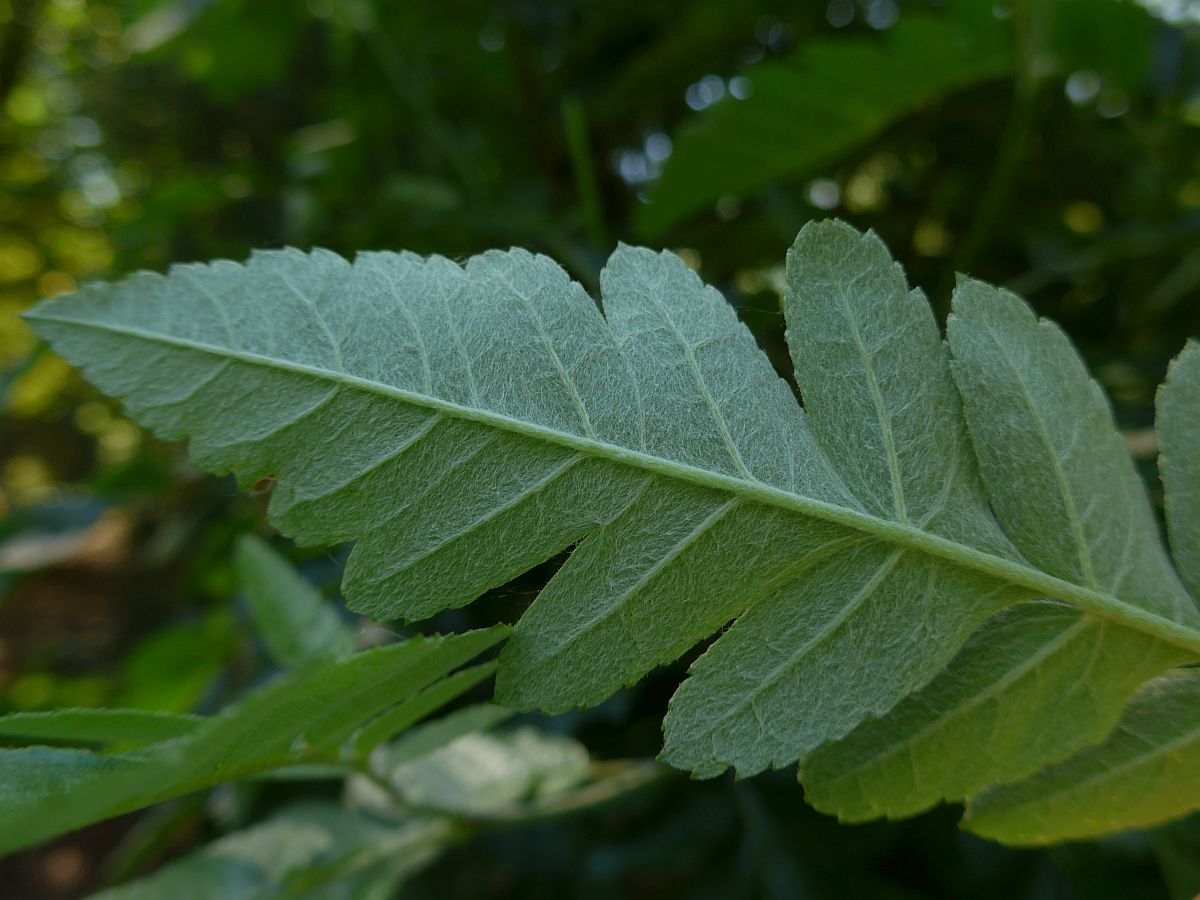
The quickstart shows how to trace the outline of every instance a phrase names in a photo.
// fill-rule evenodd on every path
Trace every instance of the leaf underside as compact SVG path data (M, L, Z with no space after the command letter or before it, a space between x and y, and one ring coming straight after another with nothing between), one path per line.
M1160 468L1166 493L1166 513L1171 546L1182 577L1195 595L1200 595L1200 343L1192 340L1170 368L1166 381L1158 395L1158 432L1161 449Z
M1012 295L966 278L958 285L947 340L880 240L838 222L806 225L788 256L785 316L802 408L726 302L673 255L620 246L602 272L600 307L553 262L518 250L486 253L461 266L440 257L364 252L352 264L327 251L258 253L246 264L177 265L166 277L146 273L40 306L30 317L37 330L105 392L125 398L130 415L168 439L190 437L192 459L211 471L234 471L244 484L275 475L269 518L284 533L310 545L356 540L342 587L352 609L377 617L417 620L465 603L574 545L572 553L524 615L501 655L496 691L503 704L553 712L596 703L724 628L673 698L665 724L665 759L702 776L786 766L841 738L868 767L850 774L817 751L804 776L815 802L848 818L907 812L1029 774L1104 738L1140 681L1200 655L1200 615L1163 549L1145 492L1114 427L1107 402L1064 335ZM989 726L1004 734L959 766L932 766L918 758ZM1050 733L1043 733L1052 683L1072 686Z
M1196 809L1197 774L1200 770L1200 726L1196 712L1200 707L1200 671L1185 667L1147 684L1130 704L1108 740L1019 783L987 790L968 804L965 823L980 835L997 837L1011 843L1030 845L1089 838L1121 830L1154 825Z

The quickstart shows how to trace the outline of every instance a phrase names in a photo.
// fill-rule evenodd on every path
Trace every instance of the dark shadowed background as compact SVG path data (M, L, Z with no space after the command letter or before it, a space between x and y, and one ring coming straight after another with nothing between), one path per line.
M490 247L526 246L554 256L590 290L617 240L673 248L725 293L786 375L779 300L784 252L806 220L834 215L877 230L944 314L956 269L1017 289L1070 332L1111 396L1131 450L1153 483L1152 393L1187 335L1200 335L1200 43L1200 4L1177 0L999 0L775 2L771 0L469 2L465 0L0 0L0 712L108 704L183 711L215 709L255 675L259 659L229 567L234 537L261 526L267 486L252 496L189 468L180 448L154 442L41 346L16 316L37 298L71 291L80 281L277 246L412 250L461 258ZM569 897L1186 898L1200 891L1200 821L1045 851L1011 851L958 832L953 808L901 823L843 827L807 808L792 771L746 781L672 782L631 803L551 826L499 833L453 852L409 885L407 896ZM66 898L144 869L279 806L295 788L238 785L95 827L0 862L0 897ZM597 757L655 754L660 720L686 660L596 709L547 724L582 739ZM443 631L517 618L554 566L547 566L471 607L426 624ZM311 579L334 593L344 554L288 551Z

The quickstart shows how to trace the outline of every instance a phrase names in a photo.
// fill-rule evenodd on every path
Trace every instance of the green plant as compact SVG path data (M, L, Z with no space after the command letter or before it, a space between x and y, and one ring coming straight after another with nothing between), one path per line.
M459 668L506 637L506 626L446 637L415 638L356 652L354 634L285 560L259 539L246 536L237 548L240 580L263 642L284 671L212 717L177 715L134 709L74 709L0 716L0 738L30 746L0 750L0 777L9 788L0 802L0 849L17 849L83 825L202 789L238 780L341 781L343 802L309 800L287 807L257 826L220 838L149 877L103 893L114 898L156 897L175 891L218 898L297 895L311 889L358 897L385 895L445 850L490 824L522 824L607 801L658 776L655 765L641 763L592 763L578 742L525 728L495 736L485 733L512 717L509 711L489 703L468 705L417 726L418 721L441 711L493 673L493 662Z
M1063 333L1009 292L961 278L943 342L928 304L875 237L834 222L806 225L788 256L784 310L802 408L724 300L672 254L620 246L601 275L602 310L550 260L517 250L455 262L406 254L258 253L246 264L183 265L44 304L28 316L39 333L138 420L168 439L190 438L195 462L249 484L273 475L270 521L305 545L355 541L343 585L350 608L378 618L419 620L470 601L572 545L575 549L516 626L498 658L497 699L507 707L555 712L596 703L733 622L694 665L666 715L664 760L705 777L732 767L744 776L798 762L812 802L847 819L910 814L942 800L968 800L967 827L1009 843L1043 843L1159 822L1199 805L1186 789L1200 764L1194 661L1200 654L1200 612L1160 542L1154 515L1103 397ZM1200 353L1192 344L1177 361L1159 399L1167 520L1179 573L1196 590ZM380 706L346 709L341 738Z

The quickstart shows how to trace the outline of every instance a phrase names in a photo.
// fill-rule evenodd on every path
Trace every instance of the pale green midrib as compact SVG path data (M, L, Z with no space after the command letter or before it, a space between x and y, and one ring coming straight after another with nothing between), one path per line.
M1073 624L1016 666L1004 672L1002 676L982 690L972 695L924 725L914 732L890 744L881 751L858 763L824 784L831 787L860 777L863 772L915 745L930 735L942 730L950 721L968 713L985 701L993 697L1031 671L1072 640L1082 631L1092 626L1086 618ZM948 801L955 798L942 797Z
M1052 798L1068 798L1092 787L1111 781L1116 777L1155 761L1200 741L1200 725L1164 743L1152 745L1146 752L1137 754L1111 767L1106 767L1082 780L1069 783L1060 789L1040 793L1035 797L1003 809L1005 816L1020 810L1044 805ZM1126 729L1119 726L1118 730L1128 734L1133 734ZM969 809L965 821L973 820ZM986 809L980 818L986 819Z
M764 504L842 526L942 559L964 568L974 570L1026 588L1041 596L1065 600L1084 610L1157 637L1200 657L1200 632L1095 589L1080 586L1048 574L926 532L911 525L881 519L862 512L793 493L759 482L752 482L634 450L512 418L496 412L477 409L340 372L129 327L38 314L36 310L26 314L25 319L105 332L334 382L538 440L585 452L595 457L638 468L703 487L735 494Z

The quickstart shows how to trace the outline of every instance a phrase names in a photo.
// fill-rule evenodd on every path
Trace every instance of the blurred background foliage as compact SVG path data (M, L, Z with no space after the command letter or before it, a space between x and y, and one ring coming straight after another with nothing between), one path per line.
M1110 394L1131 449L1153 487L1152 393L1186 336L1200 334L1200 7L1189 0L818 0L696 0L687 4L526 0L0 0L0 712L108 704L180 711L213 709L265 669L230 568L235 537L261 530L266 483L249 497L188 467L179 448L156 443L39 345L17 315L39 297L69 292L82 281L284 244L467 255L495 246L523 245L555 256L590 290L617 239L671 247L724 291L784 372L780 297L783 253L804 221L833 214L878 231L944 313L956 269L1013 287L1069 330ZM1005 850L956 832L953 809L897 824L842 828L806 809L793 775L785 772L747 782L673 783L642 802L554 826L494 834L453 853L409 886L412 897L1190 897L1200 890L1200 822L1039 852ZM70 898L268 812L288 789L241 786L91 829L0 863L0 896ZM679 673L666 673L594 710L542 724L582 739L596 757L655 754L666 698ZM518 617L549 568L429 624L442 632ZM343 556L289 551L313 582L333 592ZM400 630L363 624L362 641Z

